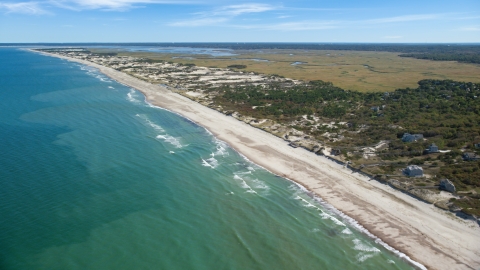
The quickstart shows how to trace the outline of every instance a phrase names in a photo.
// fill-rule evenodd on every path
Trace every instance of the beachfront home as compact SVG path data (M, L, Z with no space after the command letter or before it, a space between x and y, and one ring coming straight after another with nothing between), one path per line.
M471 152L466 152L465 154L464 152L462 156L465 161L475 161L480 160L480 156L475 153Z
M452 182L447 179L442 179L440 182L439 188L443 190L450 191L448 192L455 193L456 191L456 189Z
M428 153L437 153L439 152L438 145L437 147L435 143L433 143L428 147L427 151L428 149Z
M341 153L340 149L332 149L331 151L331 155L336 156L341 154Z
M404 133L402 139L403 142L412 142L416 141L420 139L423 139L423 135L421 134L416 134Z
M294 142L290 142L289 145L290 146L294 148L297 148L298 146L298 144Z
M419 167L421 166L413 165L409 165L411 166L407 166L406 170L405 168L404 171L405 175L412 177L422 177L423 175L423 168Z

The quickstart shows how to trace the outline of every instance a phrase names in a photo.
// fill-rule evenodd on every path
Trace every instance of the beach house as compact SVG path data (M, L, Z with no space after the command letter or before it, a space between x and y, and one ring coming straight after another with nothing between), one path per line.
M336 156L341 154L341 150L339 149L332 149L331 151L331 155Z
M450 191L448 192L455 193L456 191L456 189L453 183L447 179L442 179L440 182L439 188L443 190Z
M438 153L439 151L438 146L434 143L433 143L428 147L427 151L428 149L428 153Z
M423 168L419 167L421 166L413 165L409 165L411 166L407 166L407 168L403 171L405 175L412 177L422 177L423 175Z
M402 141L405 142L413 142L419 140L419 139L423 139L423 135L421 134L416 134L404 133L402 137Z
M480 156L475 153L471 152L465 152L467 153L463 153L462 158L466 161L475 161L480 160Z

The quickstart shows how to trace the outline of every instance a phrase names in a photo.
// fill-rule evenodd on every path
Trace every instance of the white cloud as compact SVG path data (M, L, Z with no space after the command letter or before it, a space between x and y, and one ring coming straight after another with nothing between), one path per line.
M49 12L42 8L38 2L19 2L17 3L0 3L0 10L6 11L4 12L7 13L13 13L28 14L32 15L49 14Z
M50 3L59 7L74 10L91 10L98 9L102 10L121 11L125 11L133 8L137 8L142 5L149 4L182 4L196 2L192 1L158 0L49 0Z
M274 24L235 26L241 28L270 30L291 31L314 30L322 30L340 28L362 26L374 24L382 24L397 23L415 21L432 20L437 19L443 16L443 14L422 14L418 15L410 15L364 20L342 20L328 21L324 20L302 21L297 21L285 22ZM388 39L397 39L402 38L401 36L387 36ZM280 19L282 17L276 17Z
M234 18L245 14L260 13L270 11L277 9L277 8L271 5L258 3L251 3L249 4L244 4L223 6L210 11L204 12L195 13L196 17L192 19L174 22L173 22L168 25L173 26L185 26L190 27L212 25L216 25L223 24L228 21Z
M392 17L375 19L370 20L366 20L363 22L370 23L387 23L404 22L415 21L432 20L441 17L441 15L439 14L419 14L417 15L408 15Z
M267 4L255 3L251 3L253 4L247 4L233 5L221 7L216 10L212 13L212 15L233 16L237 16L248 13L259 13L268 11L276 9L275 7Z
M43 14L52 14L46 9L49 7L55 6L60 8L78 11L87 10L94 10L125 11L133 8L137 8L142 5L153 4L177 4L200 3L201 0L42 0L26 2L14 2L14 0L12 2L0 3L0 12L3 11L6 13L13 13L34 14L38 15Z

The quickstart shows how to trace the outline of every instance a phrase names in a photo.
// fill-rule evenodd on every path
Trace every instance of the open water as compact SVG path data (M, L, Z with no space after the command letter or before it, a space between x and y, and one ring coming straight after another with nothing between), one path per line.
M0 49L0 269L337 269L412 269L406 261L371 238L346 217L307 193L294 183L276 176L248 161L201 127L171 112L148 105L141 93L111 80L93 69L74 63L13 48Z

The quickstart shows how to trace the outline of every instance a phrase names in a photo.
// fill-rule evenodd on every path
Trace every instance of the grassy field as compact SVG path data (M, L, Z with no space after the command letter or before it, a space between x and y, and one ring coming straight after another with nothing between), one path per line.
M239 55L224 57L213 57L206 55L189 55L167 54L144 52L120 52L119 55L127 55L154 59L158 59L185 64L190 63L200 66L225 68L231 65L246 65L245 71L251 71L266 74L275 74L290 78L302 80L321 80L331 82L335 85L344 89L363 91L392 91L398 88L416 88L418 80L427 79L449 79L453 80L480 83L480 65L468 64L446 61L434 61L400 57L398 53L384 52L342 51L265 50L263 51L234 51ZM296 65L291 64L295 62L303 62Z

